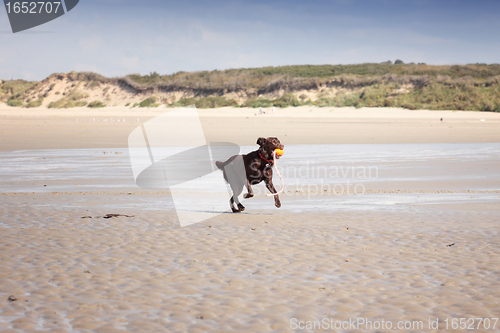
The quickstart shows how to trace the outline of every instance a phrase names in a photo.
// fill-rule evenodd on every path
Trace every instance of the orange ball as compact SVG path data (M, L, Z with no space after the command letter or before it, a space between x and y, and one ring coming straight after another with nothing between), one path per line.
M284 153L283 150L279 149L275 149L275 152L277 156L283 156Z

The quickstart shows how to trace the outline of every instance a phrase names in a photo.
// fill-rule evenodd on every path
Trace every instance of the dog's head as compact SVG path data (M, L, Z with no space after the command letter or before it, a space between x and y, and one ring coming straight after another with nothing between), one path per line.
M283 150L285 145L281 144L281 143L279 139L275 137L271 137L265 138L261 137L257 140L257 144L260 146L260 150L265 154L269 156L272 156L272 154L275 149L279 149ZM277 155L276 154L276 158L278 159L281 157Z

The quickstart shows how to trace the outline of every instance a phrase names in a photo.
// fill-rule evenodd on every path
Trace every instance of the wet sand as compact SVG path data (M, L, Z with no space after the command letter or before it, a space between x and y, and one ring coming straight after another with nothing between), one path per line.
M43 195L3 196L0 211L2 218L2 242L0 246L2 268L0 330L30 332L43 329L53 332L83 331L114 332L121 330L137 332L290 331L291 318L308 321L327 319L344 320L362 318L390 321L423 321L427 326L428 318L440 318L442 330L446 318L494 318L500 313L500 251L498 246L500 207L498 203L461 205L407 206L398 211L382 210L367 213L357 211L328 213L293 214L276 210L221 215L203 223L181 229L170 210L143 210L122 208L137 195L88 195L58 196ZM104 213L132 214L136 217L98 218ZM18 301L7 302L8 295L14 295ZM143 194L144 199L162 194Z

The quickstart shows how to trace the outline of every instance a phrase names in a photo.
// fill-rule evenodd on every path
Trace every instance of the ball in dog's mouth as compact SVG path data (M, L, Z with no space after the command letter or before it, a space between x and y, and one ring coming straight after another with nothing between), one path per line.
M282 149L275 149L276 158L278 158L278 159L282 156L283 156L284 153Z

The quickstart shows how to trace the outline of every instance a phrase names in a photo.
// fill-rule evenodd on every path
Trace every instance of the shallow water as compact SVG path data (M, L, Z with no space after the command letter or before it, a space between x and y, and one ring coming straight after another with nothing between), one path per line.
M386 206L395 207L414 203L459 202L473 198L488 202L500 198L496 191L500 190L500 143L487 144L360 144L338 145L289 145L285 147L285 155L277 162L284 179L285 191L282 195L283 209L298 211L316 209L347 208L368 209ZM134 191L139 189L135 184L127 149L109 149L35 150L28 150L0 153L0 193L23 192L47 193L52 192L105 191ZM209 206L210 194L223 177L219 170L207 176L200 182L191 182L184 187L187 201ZM246 206L257 208L264 202L271 208L273 200L264 196L266 190L263 184L254 187L256 198L244 201ZM255 146L241 147L242 154L252 151ZM281 189L281 182L275 174L274 184L277 189ZM158 201L158 207L166 208L163 198ZM154 209L156 203L148 201L147 205ZM406 190L410 193L400 194L396 190ZM471 195L468 191L478 192ZM449 191L444 194L437 191Z

